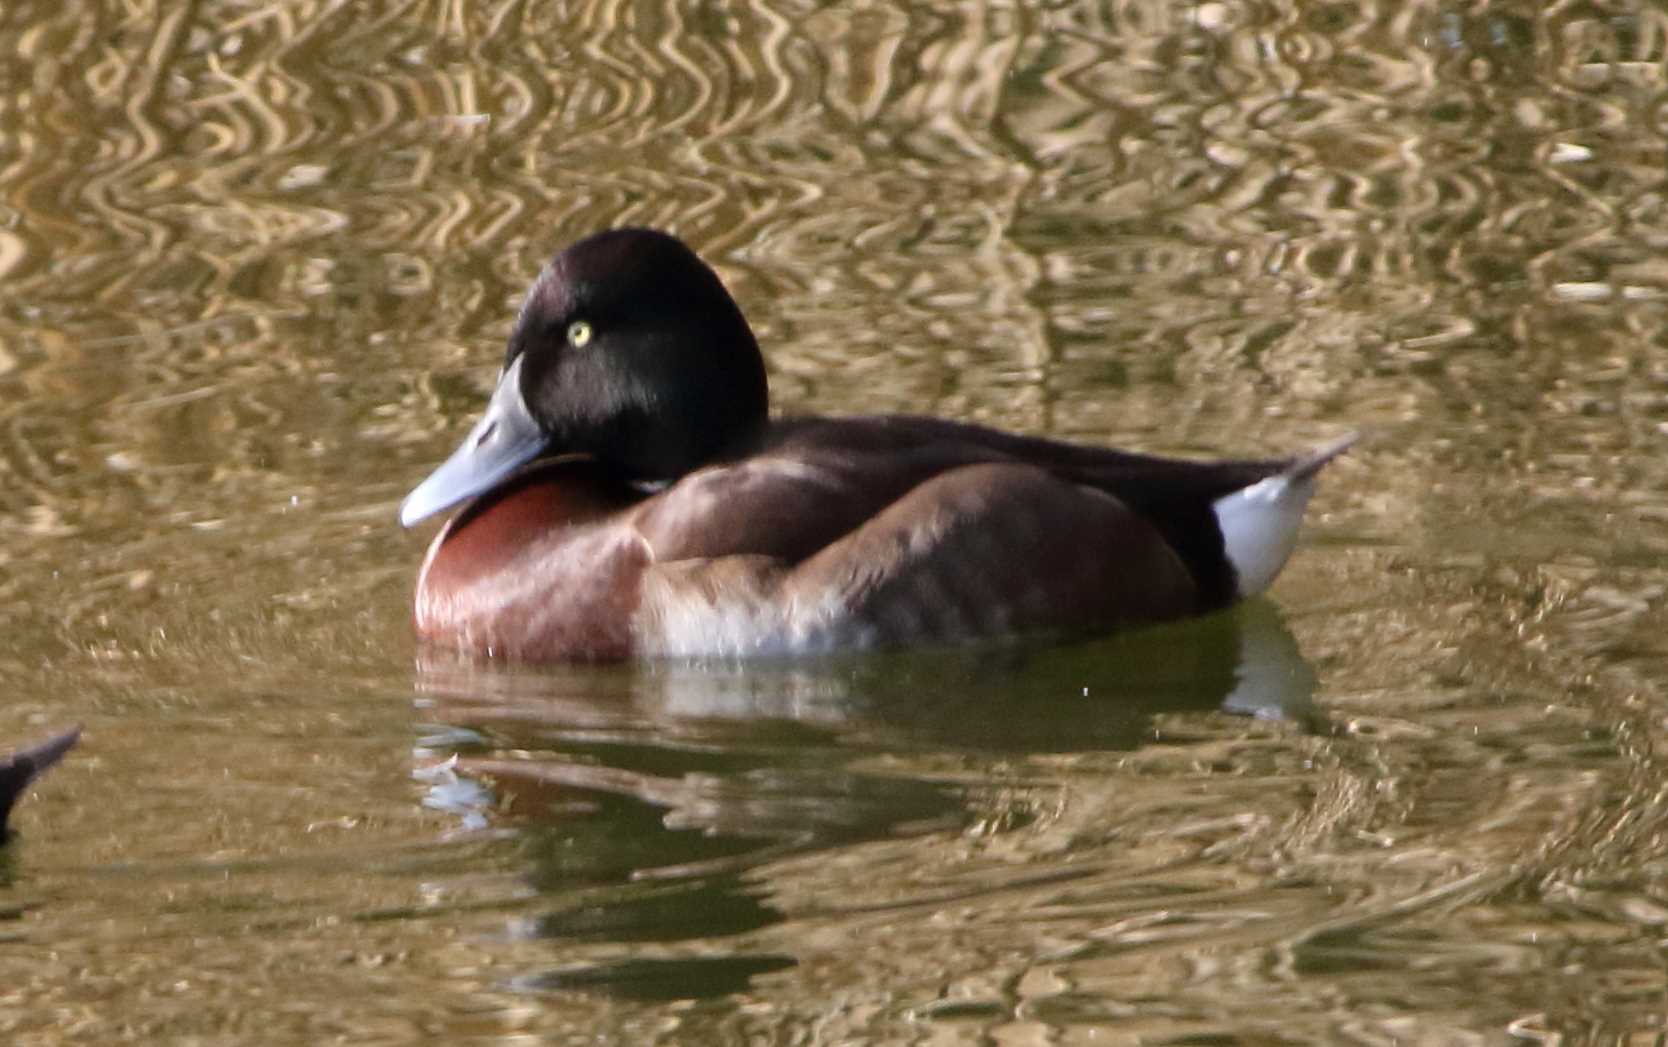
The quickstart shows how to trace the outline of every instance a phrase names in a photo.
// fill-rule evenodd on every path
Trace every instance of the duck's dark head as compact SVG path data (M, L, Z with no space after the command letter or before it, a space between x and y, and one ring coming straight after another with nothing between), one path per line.
M763 360L745 318L714 272L677 238L648 229L620 229L593 235L561 251L531 286L508 343L504 367L485 412L456 452L404 500L400 515L405 526L495 486L527 462L553 454L586 454L628 481L672 480L710 461L757 430L766 419L767 389Z

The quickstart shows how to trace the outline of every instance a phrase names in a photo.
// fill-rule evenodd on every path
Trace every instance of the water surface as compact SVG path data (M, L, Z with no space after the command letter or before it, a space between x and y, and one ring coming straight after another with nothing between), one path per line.
M83 722L83 746L21 805L0 878L0 1031L12 1042L506 1040L940 1042L1652 1042L1664 1024L1664 552L1668 550L1668 184L1668 18L1649 4L1106 3L1042 5L265 2L192 5L88 2L0 11L0 745ZM721 270L761 335L779 410L925 412L1155 453L1277 454L1361 428L1370 438L1327 473L1301 549L1268 600L1198 623L1087 643L768 664L513 670L426 656L409 637L409 591L425 537L394 526L397 499L448 451L483 401L521 288L551 251L581 234L623 222L672 228Z

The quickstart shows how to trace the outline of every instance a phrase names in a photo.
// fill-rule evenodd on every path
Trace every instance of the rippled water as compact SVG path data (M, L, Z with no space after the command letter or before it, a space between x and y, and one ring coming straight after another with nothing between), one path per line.
M1668 528L1668 16L1649 3L1160 3L989 5L262 2L90 2L0 8L0 747L82 721L83 745L20 806L0 880L0 1031L11 1042L597 1039L624 1042L1656 1042L1668 1021L1664 641ZM521 288L549 252L577 235L619 222L669 226L721 268L762 336L781 408L930 412L1107 444L1200 455L1289 451L1357 427L1370 439L1328 473L1303 546L1271 599L1216 619L1088 644L770 664L508 671L419 658L409 635L408 594L424 537L397 530L393 509L478 410Z

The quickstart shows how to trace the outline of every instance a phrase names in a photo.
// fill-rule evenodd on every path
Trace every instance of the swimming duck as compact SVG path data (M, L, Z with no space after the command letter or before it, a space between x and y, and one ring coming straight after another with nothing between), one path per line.
M928 417L768 417L764 360L744 316L715 273L678 239L655 230L628 228L593 234L558 253L527 292L486 410L454 454L405 498L399 515L405 526L467 501L432 541L418 577L414 621L422 640L476 655L524 661L672 656L765 655L955 642L1039 632L1090 633L1208 612L1265 589L1286 562L1318 470L1350 444L1350 437L1297 457L1209 462L1178 460L1079 445Z

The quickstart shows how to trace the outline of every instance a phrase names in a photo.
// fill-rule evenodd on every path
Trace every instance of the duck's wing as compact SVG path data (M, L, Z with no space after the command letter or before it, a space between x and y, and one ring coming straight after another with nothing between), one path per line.
M1139 507L1099 486L1072 481L1031 462L985 462L952 468L934 476L784 575L787 607L838 608L859 642L893 645L1038 631L1081 632L1166 620L1215 609L1266 588L1289 557L1316 472L1350 444L1341 440L1229 491L1209 486L1189 499L1174 495Z
M697 479L701 486L733 495L728 503L714 498L699 535L656 534L657 554L645 570L636 618L639 649L653 653L689 656L806 652L941 643L1044 631L1078 633L1179 617L1206 609L1190 568L1150 522L1110 495L1024 463L978 462L936 470L888 500L873 497L880 485L868 481L852 488L861 513L839 497L842 485L822 475L806 476L754 460ZM815 535L809 555L781 555L795 544L775 529L794 535ZM680 518L646 516L649 531ZM663 508L677 505L690 492L674 491ZM758 517L772 517L772 527L758 528Z
M768 557L790 564L799 562L855 530L925 482L952 469L1001 456L976 445L931 439L931 434L899 429L868 419L805 419L775 424L767 439L738 457L693 472L642 503L634 515L634 525L659 562L741 555Z
M836 608L853 623L857 642L889 646L1038 632L1080 633L1176 618L1208 609L1190 565L1147 518L1100 489L1064 480L1029 463L995 462L960 466L934 476L789 572L783 584L791 607Z
M1088 487L1109 496L1156 529L1198 578L1204 602L1219 605L1262 588L1283 563L1317 470L1353 443L1353 436L1298 457L1200 462L1084 446L932 418L905 416L782 419L749 453L689 475L644 504L634 522L658 561L755 554L796 564L853 532L932 479L971 465L1030 466L1060 482L1064 498L1070 486ZM1225 546L1223 510L1231 510L1236 550ZM1256 497L1233 498L1239 491L1260 491Z
M744 458L694 473L639 505L632 524L652 552L643 605L657 652L698 653L905 645L1037 631L1092 631L1210 611L1264 586L1288 555L1315 472L1343 446L1273 462L1193 463L1015 440L993 432L988 439L931 421L901 426L890 420L843 420L815 429L791 429Z

